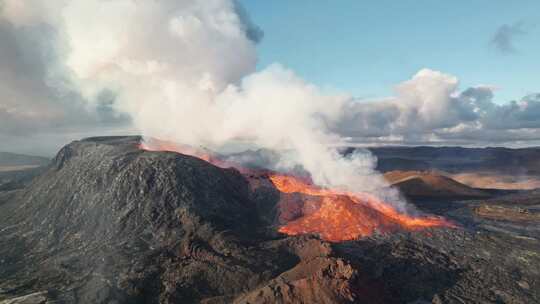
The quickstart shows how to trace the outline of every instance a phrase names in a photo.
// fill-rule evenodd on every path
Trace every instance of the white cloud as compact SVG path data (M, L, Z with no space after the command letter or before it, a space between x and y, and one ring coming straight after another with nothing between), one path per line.
M514 140L540 140L540 95L530 95L517 102L513 101L502 105L493 102L493 97L496 86L479 86L459 91L459 83L456 77L439 72L423 69L410 79L397 86L396 96L380 101L356 103L350 106L346 116L339 126L337 132L353 137L360 142L370 141L380 142L389 137L402 136L402 143L426 143L442 141L449 143L453 141L459 144L468 141L481 144L510 142ZM523 131L521 136L519 129Z

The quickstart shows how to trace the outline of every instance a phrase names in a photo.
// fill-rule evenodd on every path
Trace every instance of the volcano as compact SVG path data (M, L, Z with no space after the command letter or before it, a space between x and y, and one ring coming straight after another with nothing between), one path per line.
M261 184L260 180L265 179L281 193L281 198L277 205L279 212L279 222L284 225L279 228L280 232L292 235L315 233L325 240L336 242L355 239L368 236L376 232L386 233L400 229L411 230L416 230L428 227L445 226L453 228L453 224L441 218L435 217L413 217L406 214L401 214L390 205L367 193L356 193L319 187L313 184L309 178L282 174L266 170L256 169L250 169L229 161L224 160L210 152L190 147L153 139L142 142L139 147L144 150L151 151L169 151L192 155L222 168L236 168L250 183L251 192L265 183ZM286 194L297 194L301 198L292 200Z
M533 237L521 238L499 232L495 233L463 222L456 229L440 217L430 216L412 217L398 212L370 196L348 193L317 187L299 178L267 172L250 172L214 165L212 160L168 151L151 151L140 149L141 137L100 137L76 141L64 147L46 169L23 188L0 192L0 300L33 301L37 303L319 303L440 303L491 302L534 303L539 299L538 243ZM501 253L501 245L510 250ZM453 217L458 222L466 218Z

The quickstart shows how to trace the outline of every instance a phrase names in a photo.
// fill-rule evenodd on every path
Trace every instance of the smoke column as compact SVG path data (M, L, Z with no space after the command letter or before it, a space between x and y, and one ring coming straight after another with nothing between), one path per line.
M275 169L288 170L299 166L310 173L315 183L348 190L374 192L388 201L399 202L397 191L388 188L381 175L374 170L375 159L366 152L343 157L334 147L343 142L342 138L331 130L343 118L345 110L352 100L350 96L328 95L300 78L292 71L278 64L272 65L261 71L255 69L257 60L256 45L262 34L236 2L231 0L173 0L151 1L119 0L114 1L96 0L33 1L3 0L2 15L15 25L21 27L43 23L55 29L60 37L57 49L64 50L64 63L71 73L70 77L87 101L92 104L103 92L112 92L115 96L115 108L130 115L135 126L144 136L217 150L233 143L246 147L269 149L281 155Z

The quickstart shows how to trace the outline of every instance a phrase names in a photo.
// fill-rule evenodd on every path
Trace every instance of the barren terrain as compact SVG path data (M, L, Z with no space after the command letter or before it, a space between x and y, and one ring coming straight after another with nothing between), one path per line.
M235 169L223 169L197 158L173 152L146 151L139 149L139 137L109 137L88 139L71 143L60 151L52 163L34 176L26 175L18 185L0 192L0 301L23 303L461 303L536 303L540 301L540 223L536 213L540 208L540 194L536 191L484 192L461 184L444 176L418 172L389 173L386 177L403 189L408 200L418 208L419 217L441 216L454 224L409 230L406 226L392 224L392 229L378 231L345 241L325 240L325 235L315 231L293 235L280 233L283 198L316 207L317 193L326 193L324 189L312 189L309 195L278 187L264 175L258 176L255 183ZM385 218L366 205L349 209L338 204L334 214ZM462 198L463 194L482 194L481 198ZM298 214L292 213L286 221L294 221Z

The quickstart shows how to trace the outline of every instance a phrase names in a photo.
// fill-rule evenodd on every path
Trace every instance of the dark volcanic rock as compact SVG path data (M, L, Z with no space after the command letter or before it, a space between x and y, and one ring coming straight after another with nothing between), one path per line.
M147 152L138 149L139 137L124 138L94 138L72 143L61 150L47 171L22 190L1 195L0 230L0 297L8 298L25 295L39 290L49 290L52 297L60 301L82 303L105 303L113 301L125 303L197 303L203 300L213 303L227 303L237 296L259 287L299 263L299 258L294 245L271 240L274 234L267 233L266 222L258 213L258 205L252 201L247 182L235 169L221 169L199 159L171 152ZM317 246L326 246L315 239L314 253Z
M105 302L115 299L124 302L194 302L210 295L235 294L272 275L292 259L272 249L261 249L250 241L257 232L257 216L249 201L247 184L235 170L222 170L198 159L173 153L156 153L139 151L137 147L138 138L86 139L67 146L59 152L50 169L5 204L12 209L1 213L2 221L1 255L8 258L2 261L0 275L4 280L25 283L6 292L17 294L35 288L60 289L63 298L79 302ZM29 273L36 273L25 282Z
M370 274L372 280L381 280L387 293L387 302L408 303L538 303L540 286L540 258L538 254L540 247L537 240L516 238L508 235L481 231L471 233L464 230L438 230L417 234L399 233L394 235L375 237L355 242L343 243L336 246L341 255L348 257L352 264L363 265L366 272Z
M538 240L532 237L524 238L473 229L433 229L426 232L381 235L353 242L330 244L312 236L287 237L276 233L277 203L281 194L262 179L254 192L245 177L233 169L222 169L196 158L170 152L151 152L138 150L139 137L107 137L77 141L63 148L46 171L21 190L0 192L0 300L24 297L52 303L418 303L425 301L437 303L534 303L539 301L540 263Z

